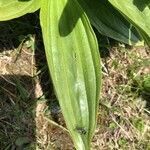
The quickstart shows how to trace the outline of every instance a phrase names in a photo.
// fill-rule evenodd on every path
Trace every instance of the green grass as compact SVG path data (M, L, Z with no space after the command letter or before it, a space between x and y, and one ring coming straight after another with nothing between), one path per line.
M38 20L33 21L37 14L33 15L28 15L22 18L3 23L0 24L0 28L1 32L0 37L0 117L0 150L21 149L37 149L41 150L58 149L73 149L73 145L68 133L64 128L66 128L59 105L55 96L53 88L48 73L41 35ZM150 148L150 95L150 70L149 66L150 62L150 54L148 48L144 47L134 47L130 48L124 45L103 37L104 39L100 41L100 46L101 54L103 57L102 61L103 65L103 86L99 108L98 123L95 136L92 143L93 149L98 150L107 150L112 149L127 150L149 150Z

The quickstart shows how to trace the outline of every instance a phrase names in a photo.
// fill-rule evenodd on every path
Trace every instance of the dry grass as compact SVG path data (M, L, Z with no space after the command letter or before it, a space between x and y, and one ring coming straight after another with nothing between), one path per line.
M28 21L29 15L21 20L17 20L1 26L0 29L4 32L2 37L0 36L0 103L0 150L13 149L22 149L33 150L37 149L42 150L59 150L70 150L74 149L72 142L65 127L65 123L63 119L61 111L55 96L51 82L48 73L40 32L39 26L36 22L32 23ZM148 50L144 47L134 48L127 48L117 45L117 46L109 49L110 56L107 56L102 59L103 65L103 85L99 109L98 122L95 137L93 138L92 145L93 149L98 150L127 150L150 150L150 112L149 102L150 96L143 86L144 81L150 73L150 55ZM19 45L15 44L15 41L19 41L20 37L23 37ZM28 26L24 29L25 23L24 25L25 19ZM23 30L21 34L18 29Z
M136 149L146 149L146 150L150 149L149 141L150 139L150 112L148 111L149 107L146 108L146 106L150 97L147 97L147 99L144 99L144 95L142 95L142 87L139 86L142 84L144 78L150 73L149 63L149 55L144 47L136 48L128 49L120 47L113 47L110 51L110 58L103 58L104 66L104 70L102 94L101 103L100 102L99 122L97 132L94 138L95 149L105 150L110 149L127 149L127 148L131 150ZM140 78L140 80L134 88L134 82L136 78Z

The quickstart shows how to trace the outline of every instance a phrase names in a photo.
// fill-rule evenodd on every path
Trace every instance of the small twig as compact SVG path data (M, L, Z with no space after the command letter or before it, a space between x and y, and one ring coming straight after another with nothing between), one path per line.
M149 114L150 114L150 110L149 112L148 110L144 108L144 111L148 113Z
M15 84L6 78L2 75L0 75L0 78L2 78L7 82L14 86L17 86Z
M122 128L122 126L115 120L113 116L111 116L113 121L115 122L117 126L121 129L128 138L132 141L132 139L129 135L125 130L126 129Z
M60 125L52 120L48 119L50 118L44 117L47 121L57 127L58 127L64 131L66 131L68 133L70 132L64 127Z
M4 91L8 93L15 98L16 98L16 95L15 95L9 91L5 88L4 89L1 85L0 88L4 90Z

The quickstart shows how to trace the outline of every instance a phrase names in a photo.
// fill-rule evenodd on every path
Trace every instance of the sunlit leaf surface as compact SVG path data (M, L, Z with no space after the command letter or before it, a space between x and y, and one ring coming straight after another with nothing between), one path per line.
M89 145L95 129L97 109L100 89L100 83L101 77L100 72L101 68L97 42L94 34L88 20L83 11L77 2L73 0L52 0L48 1L44 0L41 7L41 12L40 16L44 42L48 64L54 85L55 89L66 123L75 145L78 150L87 150L91 147Z
M25 15L27 13L35 12L36 10L40 8L40 0L0 0L0 21L3 21L12 19Z

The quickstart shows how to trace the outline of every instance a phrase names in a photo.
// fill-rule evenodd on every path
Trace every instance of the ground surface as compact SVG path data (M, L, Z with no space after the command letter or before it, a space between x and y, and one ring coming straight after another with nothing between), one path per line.
M70 150L74 149L72 142L65 128L65 123L62 116L61 111L54 93L52 84L49 76L43 47L38 19L29 22L38 16L33 16L26 16L26 17L0 24L0 150L21 150L19 149L33 150L37 149L42 150ZM99 108L98 123L95 135L92 142L92 146L94 150L150 150L150 90L148 84L150 84L150 51L145 47L127 47L117 44L108 48L100 47L101 51L103 70L103 84L101 98Z

